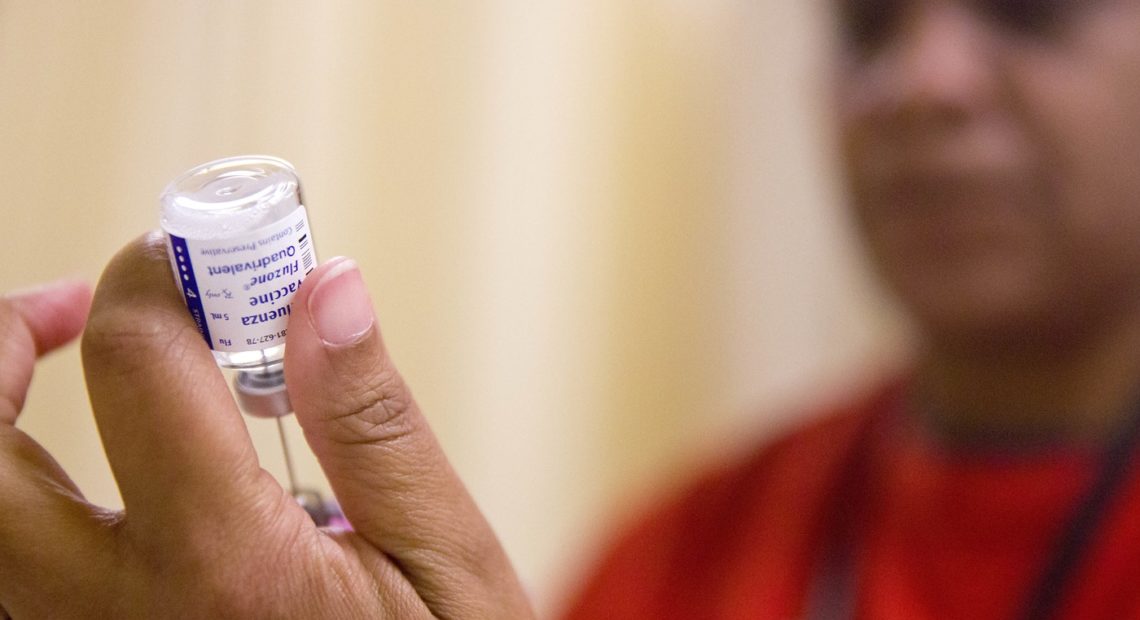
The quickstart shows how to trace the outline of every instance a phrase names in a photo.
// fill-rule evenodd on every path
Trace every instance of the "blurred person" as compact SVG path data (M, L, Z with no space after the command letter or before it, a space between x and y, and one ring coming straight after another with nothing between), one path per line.
M915 319L922 339L913 371L698 481L621 535L567 611L567 618L1140 618L1140 480L1135 465L1140 406L1140 176L1130 159L1140 139L1140 0L837 0L843 43L837 53L835 105L854 212L876 266ZM63 283L3 297L0 312L0 604L14 617L371 617L526 618L534 614L498 541L449 466L385 349L358 268L350 259L333 259L307 278L294 303L285 365L296 416L356 531L320 531L282 488L259 468L239 413L170 280L163 239L149 234L129 245L108 265L93 299L83 283ZM92 507L42 448L15 427L36 357L72 339L80 332L91 404L126 510Z
M565 616L571 620L611 618L1140 618L1140 477L1136 456L1140 421L1140 164L1140 2L1133 0L836 0L841 42L837 48L834 107L852 208L877 270L915 320L920 343L913 370L698 482L634 525L615 544Z

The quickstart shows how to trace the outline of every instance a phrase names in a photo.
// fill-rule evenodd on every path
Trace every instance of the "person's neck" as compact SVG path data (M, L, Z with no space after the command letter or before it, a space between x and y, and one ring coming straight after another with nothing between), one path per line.
M1140 404L1140 315L1134 320L1121 321L1112 328L1069 339L1035 343L1023 341L1003 347L929 346L920 358L914 384L915 404L943 438L960 443L1004 441L1015 442L1063 441L1081 443L1102 443L1117 429L1122 418Z

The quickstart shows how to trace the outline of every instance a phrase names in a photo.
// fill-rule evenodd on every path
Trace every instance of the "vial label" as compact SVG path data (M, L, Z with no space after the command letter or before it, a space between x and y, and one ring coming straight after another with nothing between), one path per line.
M275 223L248 233L220 239L196 240L168 234L171 260L188 308L202 335L212 350L230 352L259 350L284 343L293 298L303 280L316 266L305 207L300 206L289 215Z

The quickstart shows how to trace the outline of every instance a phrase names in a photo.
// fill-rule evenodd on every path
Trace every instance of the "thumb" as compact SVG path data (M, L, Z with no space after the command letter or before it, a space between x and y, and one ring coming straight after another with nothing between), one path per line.
M371 544L391 556L437 617L500 617L504 606L517 609L521 599L513 572L492 531L447 460L408 389L385 350L361 274L354 261L342 258L327 262L306 279L296 297L288 334L285 365L288 390L299 422L354 530Z

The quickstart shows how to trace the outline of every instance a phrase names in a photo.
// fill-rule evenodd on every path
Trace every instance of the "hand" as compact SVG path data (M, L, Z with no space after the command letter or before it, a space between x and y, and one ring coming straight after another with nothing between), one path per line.
M24 400L35 357L76 336L86 310L87 292L81 285L66 285L0 300L0 603L15 618L529 618L534 616L509 562L491 530L446 459L385 350L358 270L347 258L330 261L310 274L293 302L286 356L287 385L301 425L355 532L320 531L284 489L259 466L243 422L222 375L188 315L172 279L162 238L151 234L129 245L110 263L96 291L83 340L83 358L92 409L126 509L116 513L89 504L42 448L13 426Z

